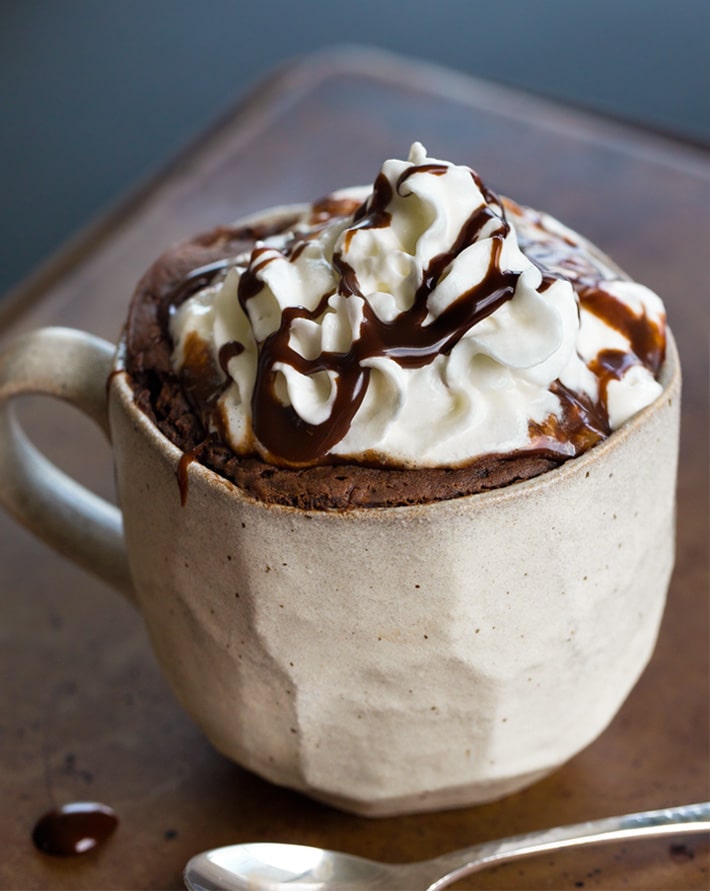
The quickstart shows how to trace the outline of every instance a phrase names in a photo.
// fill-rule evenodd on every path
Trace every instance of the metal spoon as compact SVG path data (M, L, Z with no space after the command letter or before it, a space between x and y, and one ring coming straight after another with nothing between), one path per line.
M245 843L219 848L197 855L189 861L184 872L185 885L192 891L312 891L344 891L358 889L388 889L392 891L437 891L464 876L510 860L562 848L677 834L710 831L710 802L608 818L524 834L497 841L486 842L428 860L405 864L380 863L352 855L306 846L276 843Z

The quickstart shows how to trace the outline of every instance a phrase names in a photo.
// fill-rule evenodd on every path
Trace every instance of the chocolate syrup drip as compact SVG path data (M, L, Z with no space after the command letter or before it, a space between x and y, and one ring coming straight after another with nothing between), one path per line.
M611 426L609 422L608 403L608 385L613 380L621 380L628 369L638 364L637 358L631 353L620 350L608 349L600 352L596 358L589 365L591 371L596 375L599 385L597 415L604 418L607 436L611 431Z
M575 393L557 380L549 388L559 398L563 411L562 420L551 416L542 424L530 423L529 428L531 439L542 436L571 444L574 456L580 454L612 433L608 408L608 388L611 381L621 380L630 368L641 363L656 376L665 356L665 333L663 328L651 322L645 313L638 315L603 288L600 284L596 286L586 285L578 289L580 304L624 336L630 342L631 350L606 349L601 351L588 365L598 382L598 396L595 402L585 394Z
M551 287L555 282L559 281L559 277L553 274L547 273L543 273L541 283L538 288L538 293L543 293Z
M231 359L241 354L245 350L244 345L236 341L228 341L221 346L218 353L218 359L220 367L227 378L231 378L228 369L228 364Z
M264 257L271 249L264 247L254 248L250 265L241 275L238 287L239 300L243 307L245 306L247 301L258 294L263 289L263 283L256 273L262 271L269 262L274 259L273 255Z
M356 232L365 229L385 228L391 224L391 213L386 209L392 198L392 189L390 183L381 172L377 178L372 195L367 203L362 205L355 215L353 225L349 227L345 234L344 241L345 248L348 249Z
M182 507L186 506L189 485L188 470L192 463L199 460L200 456L207 446L210 440L209 436L191 450L183 453L180 457L176 471L176 474Z
M373 186L373 190L368 198L355 212L353 216L353 223L357 225L365 221L369 214L376 221L386 212L386 208L392 199L394 194L391 184L384 174L381 171L377 176Z
M445 174L448 168L447 165L436 163L431 163L427 164L409 166L398 178L395 188L398 195L403 195L401 187L411 176L420 173L426 173L439 176ZM390 186L388 180L386 185Z
M552 416L541 426L530 424L530 433L542 433L562 444L567 444L570 456L579 455L607 437L611 432L605 398L595 402L584 393L578 393L568 388L557 379L550 385L550 389L558 398L562 407L562 419Z
M571 444L576 456L612 433L608 410L608 386L612 380L621 380L632 366L641 364L657 377L665 357L666 341L665 324L652 321L644 311L639 314L608 291L605 285L609 275L606 265L585 250L579 243L562 233L548 231L541 216L535 212L516 207L517 214L527 214L546 237L534 240L517 231L520 248L542 271L544 277L538 291L543 294L558 276L549 274L549 267L555 268L569 278L578 296L580 307L593 314L628 340L630 350L603 350L588 366L598 381L598 399L594 401L584 394L574 393L557 380L549 388L559 397L563 412L562 420L549 418L541 425L531 422L529 428L531 439L542 436Z
M66 804L47 813L39 819L32 832L32 840L36 848L43 853L60 857L77 856L88 852L105 842L118 826L118 819L114 811L108 806L95 802L74 802Z
M601 319L629 340L632 351L641 363L647 367L655 376L658 372L665 358L665 330L652 322L643 311L639 316L628 306L600 287L587 286L579 289L580 305ZM617 367L616 377L621 377L628 366ZM607 362L619 364L607 357Z
M209 286L214 280L216 275L234 262L230 258L223 258L190 271L173 287L169 294L169 299L161 303L159 314L159 321L163 330L168 330L169 316L191 297L199 291Z
M300 306L284 309L280 326L261 345L252 400L252 417L255 434L276 463L293 467L314 465L323 462L331 448L346 435L366 393L370 372L362 363L376 356L391 358L403 367L418 368L433 362L438 355L447 354L470 328L485 318L513 296L519 274L499 269L503 240L509 229L507 223L486 206L478 207L462 227L451 248L431 260L415 293L412 306L390 323L381 321L367 301L362 305L363 319L359 335L346 353L324 352L314 359L305 359L289 346L291 324L297 318L318 319L325 311L330 294L325 294L313 311ZM495 220L499 226L493 237L488 273L480 283L463 294L430 323L425 325L428 315L427 300L451 262L467 245L471 244L490 221ZM276 393L277 363L288 364L306 376L328 371L334 374L336 391L329 418L320 424L308 424L288 405L284 405ZM392 197L392 188L385 176L379 176L365 214L357 215L360 228L384 225L383 214ZM363 297L355 272L337 251L332 262L340 277L338 292L342 295ZM261 290L262 284L252 269L242 276L238 291L239 302L246 313L248 300ZM406 171L397 183L398 188L411 172Z

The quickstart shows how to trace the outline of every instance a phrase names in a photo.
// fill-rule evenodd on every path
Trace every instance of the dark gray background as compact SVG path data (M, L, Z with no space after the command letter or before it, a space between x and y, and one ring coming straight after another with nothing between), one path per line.
M0 294L7 290L74 231L153 172L249 90L267 71L295 56L338 43L372 44L569 102L710 146L710 2L706 0L344 0L43 0L0 0L0 174L2 178L0 224Z

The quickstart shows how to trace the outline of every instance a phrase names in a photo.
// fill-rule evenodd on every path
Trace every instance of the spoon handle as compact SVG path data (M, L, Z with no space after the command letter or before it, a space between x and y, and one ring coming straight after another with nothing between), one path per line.
M430 885L427 891L436 891L467 874L507 861L561 848L676 834L710 831L710 802L694 804L618 816L528 833L496 841L488 842L445 854L428 863L437 865L446 874Z

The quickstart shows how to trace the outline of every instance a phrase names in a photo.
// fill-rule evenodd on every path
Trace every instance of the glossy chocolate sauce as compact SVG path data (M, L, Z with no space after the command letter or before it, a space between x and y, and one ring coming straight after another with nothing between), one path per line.
M169 316L187 300L199 291L209 286L215 279L218 274L229 267L231 263L230 258L223 258L192 270L180 281L176 283L170 292L170 299L163 304L160 321L163 327L167 327Z
M118 819L111 807L95 802L71 802L52 810L40 818L34 827L32 834L32 840L36 848L43 853L59 857L68 857L81 855L93 850L106 841L118 826Z
M188 469L192 463L198 461L210 440L209 435L205 440L198 444L195 448L185 452L180 457L177 468L176 473L181 502L183 508L187 501L187 497L189 484Z
M328 461L328 453L347 433L367 391L370 371L365 362L374 357L388 357L406 368L421 367L448 353L471 327L484 319L513 296L519 273L500 270L499 263L503 241L509 230L502 208L496 199L497 213L486 205L476 209L462 227L451 248L431 260L415 293L412 306L391 322L382 322L366 300L363 306L363 319L359 336L345 353L325 352L313 359L305 359L289 345L292 322L298 318L316 320L322 315L333 292L325 293L315 308L289 307L282 312L280 327L261 344L252 399L252 420L254 433L275 464L291 467L311 466ZM463 294L429 324L425 325L428 315L427 300L452 260L478 237L484 227L494 223L488 273L479 284ZM306 423L290 405L283 404L277 393L277 365L289 364L305 376L329 371L335 375L336 392L329 418L320 424ZM346 240L358 229L389 226L390 215L385 209L393 198L393 189L386 177L381 173L376 179L372 196L354 213L354 228L347 233ZM246 313L248 301L261 291L263 284L258 274L275 256L266 248L256 248L253 253L251 267L241 275L237 296ZM364 298L354 271L343 258L341 252L333 256L333 264L340 277L337 294ZM410 175L420 172L443 174L447 169L445 165L428 164L407 169L395 184L399 194Z
M580 303L585 309L594 314L629 340L632 353L657 376L665 357L665 332L652 323L644 312L637 315L626 305L601 288L593 286L586 286L579 289ZM622 366L619 371L626 370Z
M518 232L520 249L543 271L542 293L556 278L550 278L547 268L551 266L567 273L578 296L580 306L620 333L629 343L629 350L602 350L589 366L599 382L599 392L596 401L586 395L574 392L557 380L549 388L559 399L563 409L562 420L551 416L544 424L529 423L529 433L532 441L541 436L569 443L569 457L577 456L610 435L612 429L609 419L607 392L610 381L621 380L630 367L640 362L657 378L665 357L666 334L664 326L660 326L648 318L645 312L636 315L632 309L605 289L604 261L595 262L590 253L571 238L557 232L553 234L546 230L543 216L532 210L521 208L505 199L517 214L525 215L538 226L537 237L533 240Z

